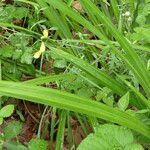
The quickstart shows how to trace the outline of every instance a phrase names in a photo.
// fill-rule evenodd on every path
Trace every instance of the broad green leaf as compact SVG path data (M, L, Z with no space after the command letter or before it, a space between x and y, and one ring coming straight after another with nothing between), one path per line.
M0 49L0 56L8 58L12 57L14 50L14 48L12 46L8 45L5 46L1 48Z
M82 97L91 98L94 94L94 92L92 88L90 87L83 87L79 89L76 93L77 95Z
M118 103L118 107L123 111L125 111L127 108L129 104L129 92L126 93L126 94L119 99Z
M66 61L62 59L56 59L53 65L55 66L53 67L60 68L65 68L67 65Z
M120 76L118 76L129 88L130 89L135 93L138 99L137 99L136 103L140 103L139 102L144 104L146 107L150 108L150 101L143 96L142 93L141 93L136 89L138 88L136 88L129 82L125 80Z
M25 7L17 7L14 13L13 12L13 17L18 19L22 19L23 17L27 17L28 13L29 13L29 9Z
M54 89L47 88L35 86L27 84L18 83L6 81L0 81L0 91L4 96L15 97L15 98L28 100L33 102L52 106L60 108L77 112L87 114L87 115L103 119L109 121L117 123L121 125L126 126L150 138L150 128L137 119L137 118L130 115L117 109L110 107L98 102L93 101L89 99L84 98L71 94L67 93L63 91L59 91Z
M0 126L3 122L3 117L0 117Z
M16 142L7 142L5 143L4 143L3 147L4 147L10 150L28 150L25 146L20 144Z
M128 145L132 144L134 142L134 138L132 132L128 129L124 127L118 126L117 125L105 124L106 125L101 125L97 127L97 130L93 133L89 135L88 136L85 140L83 140L77 149L78 150L113 150L124 150L124 148Z
M26 50L21 57L21 63L30 64L32 64L33 57L32 50L33 49L31 49L27 47L26 46Z
M144 150L144 148L139 144L129 144L131 145L127 145L124 150Z
M48 142L44 140L40 139L31 139L30 143L29 141L28 149L31 150L47 150Z
M4 129L4 133L3 131L5 139L11 139L17 136L17 135L21 133L22 127L22 123L21 123L18 121L12 121L14 122L10 122Z
M146 20L148 20L148 17L147 17L150 13L150 3L147 2L146 4L143 0L143 3L139 4L138 11L138 15L136 19L136 22L141 26L145 25Z
M0 117L4 117L3 118L11 116L14 110L14 105L6 105L8 106L4 106L0 111Z
M132 40L136 41L140 41L142 43L150 43L150 36L149 38L150 32L150 26L146 27L148 28L144 27L138 27L134 28L134 32L135 31L131 36Z
M107 105L112 107L113 105L114 99L112 95L109 94L111 94L111 90L106 87L103 88L103 89L97 92L96 99L97 101L101 101L101 100Z

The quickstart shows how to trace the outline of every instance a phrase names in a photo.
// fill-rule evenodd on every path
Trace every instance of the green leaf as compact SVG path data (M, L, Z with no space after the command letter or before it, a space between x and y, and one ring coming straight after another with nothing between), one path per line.
M53 47L49 46L48 46L51 50L50 54L54 54L63 58L67 60L68 61L72 62L74 64L83 71L89 76L92 78L94 78L97 85L106 86L113 91L120 95L124 94L126 90L127 89L118 82L112 78L107 74L99 69L98 69L95 67L91 65L87 62L81 59L70 54L65 52L60 49L57 49Z
M93 101L90 99L85 98L74 95L66 92L48 88L30 85L28 84L20 83L5 81L0 81L0 93L1 93L5 96L9 96L30 101L37 103L48 105L52 106L81 113L87 114L87 115L99 118L122 125L126 126L150 138L150 128L142 122L137 119L137 118L130 115L117 109L110 107L99 102Z
M27 17L27 16L29 12L29 10L27 8L23 7L17 7L13 15L13 17L17 18L18 19L22 19L23 17Z
M146 27L148 28L144 27L138 27L134 28L135 34L134 32L131 36L132 40L137 41L138 41L146 43L150 43L150 36L149 38L150 32L150 26Z
M146 67L143 61L133 48L132 46L126 38L119 32L118 31L111 21L105 16L103 12L100 11L99 7L98 7L90 0L81 0L81 1L88 6L91 11L90 12L92 15L94 12L94 16L107 28L109 32L118 42L123 50L124 50L125 54L124 56L123 53L121 53L119 49L118 49L112 45L104 34L102 34L100 30L93 25L82 16L78 13L66 5L66 4L59 0L58 1L54 0L47 1L47 2L54 7L59 10L63 13L67 15L74 20L86 28L99 38L104 40L113 50L118 56L122 58L128 67L133 71L135 76L143 87L148 97L149 96L150 98L150 75L146 68Z
M55 9L51 6L46 3L49 1L37 0L36 1L40 6L42 8L47 8L43 10L43 12L48 19L49 23L52 26L50 27L54 27L58 28L59 32L58 33L62 38L66 37L64 38L71 38L72 36L72 35L69 28L68 23L64 18L66 17L64 15L60 13Z
M6 105L8 106L4 106L0 111L0 117L4 117L3 118L11 116L14 110L14 105Z
M59 68L65 68L67 64L65 60L63 59L56 59L54 63L54 67Z
M48 143L47 142L47 141L40 139L31 139L30 143L29 141L28 149L31 150L47 150Z
M147 2L147 3L143 5L142 2L139 6L138 11L138 15L136 19L136 22L141 26L145 24L147 18L146 18L150 13L150 3Z
M0 18L0 22L10 22L13 17L13 14L15 10L15 7L13 5L9 5L5 7L0 7L1 8L0 11L0 15L1 13Z
M147 63L147 70L149 70L150 72L150 58Z
M90 87L91 88L87 87L83 87L77 91L76 94L82 97L91 98L94 94L94 92L92 88Z
M96 132L89 135L88 136L87 138L83 140L77 149L78 150L124 150L124 147L128 145L133 143L134 141L133 135L131 131L128 129L124 127L118 126L116 125L107 124L97 127L97 128Z
M57 135L56 142L56 146L55 150L63 150L64 137L65 129L65 125L66 121L67 111L62 111L60 115L59 125Z
M61 74L57 75L50 75L43 77L36 78L34 79L25 81L24 83L26 83L34 85L39 85L47 83L61 80L66 79L68 80L66 81L70 80L73 81L76 77L76 75L70 74Z
M10 150L26 150L28 149L24 146L16 142L9 142L7 143L8 142L4 143L3 147L4 147Z
M20 118L20 119L23 123L25 120L25 119L21 111L20 110L16 110L16 112Z
M3 27L8 27L17 29L28 33L32 35L37 35L35 36L34 37L38 38L42 36L42 35L38 33L25 28L11 24L7 23L0 23L0 26Z
M105 87L103 89L97 92L96 99L97 101L101 101L101 100L106 104L109 106L113 106L114 99L112 95L110 95L112 91L109 89Z
M20 49L16 49L14 52L12 57L14 61L15 60L20 59L21 55L22 55L22 51Z
M15 137L19 134L21 133L22 127L22 123L21 123L18 121L14 121L12 122L5 127L4 130L4 135L5 139L11 139Z
M1 48L0 49L0 55L3 57L9 58L13 55L14 49L12 46L8 45L5 46Z
M118 103L118 107L123 111L125 111L127 108L129 104L129 92L126 93L126 94L119 99Z
M3 117L0 117L0 126L3 122Z
M26 50L21 57L21 63L30 64L32 64L33 55L32 54L32 49L26 47Z
M144 150L144 148L139 144L129 144L131 145L127 145L124 150Z

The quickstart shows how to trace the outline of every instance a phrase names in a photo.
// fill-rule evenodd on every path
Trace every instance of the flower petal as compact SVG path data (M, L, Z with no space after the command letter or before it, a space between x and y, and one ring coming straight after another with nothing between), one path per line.
M33 57L36 59L38 59L42 53L41 51L37 51L34 55Z
M43 30L43 32L44 38L48 38L48 30L44 29L46 30Z
M45 43L43 42L41 43L40 52L43 53L45 51L46 47L45 48Z

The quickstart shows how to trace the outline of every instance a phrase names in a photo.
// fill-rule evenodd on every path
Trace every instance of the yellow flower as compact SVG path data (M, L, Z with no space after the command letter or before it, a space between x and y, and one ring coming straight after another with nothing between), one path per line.
M45 48L45 44L46 43L42 42L40 48L39 52L40 50L41 52L41 53L45 51L46 47Z
M44 29L46 30L43 30L43 34L45 38L48 38L48 30Z
M36 59L38 59L42 53L40 52L42 51L37 51L34 55L33 57Z
M44 51L45 53L46 46L45 48L45 44L46 43L42 42L40 48L40 50L35 53L33 57L36 59L38 59L41 55ZM40 38L43 39L48 38L48 30L43 30L43 36Z
M45 52L46 46L45 48L45 44L46 43L42 42L40 48L40 50L35 53L33 57L36 59L38 59L43 52Z
M42 35L41 39L47 39L48 37L48 30L44 29L46 30L43 30L43 37Z

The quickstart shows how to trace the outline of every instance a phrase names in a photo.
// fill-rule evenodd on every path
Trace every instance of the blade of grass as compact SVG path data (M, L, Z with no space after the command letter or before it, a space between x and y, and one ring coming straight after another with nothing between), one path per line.
M76 113L75 115L77 119L80 124L81 127L83 131L86 136L90 133L89 132L84 123L81 116L78 116L80 115Z
M43 77L36 78L31 80L28 80L24 82L26 84L39 85L47 83L56 81L68 78L75 78L76 76L77 75L67 74L61 74L57 75L51 75Z
M73 130L71 121L72 119L72 118L69 111L68 110L67 119L67 130L68 136L67 134L68 140L69 145L68 143L69 147L68 145L69 149L70 149L74 147L75 143Z
M125 53L124 57L121 57L126 63L134 73L136 77L139 81L143 87L148 97L150 97L150 74L147 70L146 67L143 62L134 50L131 45L124 37L114 26L108 18L100 11L98 7L97 7L89 0L81 0L91 9L91 13L94 13L101 22L107 27L109 31L115 38L124 50L126 54ZM94 26L88 21L78 13L74 11L65 4L58 0L58 1L51 0L46 2L48 2L48 3L61 11L65 14L66 14L73 19L84 26L90 31L96 35L101 39L102 39L111 46L111 47L119 56L123 55L120 51L116 49L100 31L99 29Z
M0 23L0 27L7 27L14 28L18 30L26 32L32 35L34 35L40 37L43 35L38 33L25 28L11 24L7 23Z
M88 99L82 98L65 92L52 89L24 84L11 82L5 81L0 81L0 93L5 96L14 97L14 98L23 99L37 103L48 105L60 108L77 112L87 114L87 115L103 119L109 121L117 123L121 125L126 126L150 138L150 128L137 119L137 118L130 115L117 109L113 108L97 102L96 101L92 101Z
M62 42L75 43L83 43L87 45L92 45L90 46L95 45L96 47L97 44L106 46L108 44L102 40L95 40L81 39L80 40L74 39L70 39L56 40L51 39L50 41L59 42L57 41L64 43ZM150 52L150 51L149 47L137 44L133 44L132 47L133 48L136 50L142 50L140 51ZM113 43L116 47L120 47L119 43L116 41L111 41L110 41L112 45Z
M16 2L20 2L32 5L34 7L37 9L39 6L37 3L26 0L13 0Z
M117 21L119 21L120 12L119 11L119 6L117 5L119 5L117 1L118 0L110 0L110 3L113 10L114 15Z
M94 26L86 19L77 12L68 6L64 3L59 0L55 1L56 0L50 0L46 2L48 3L54 7L55 8L56 8L66 15L68 16L80 24L84 27L86 27L90 31L96 35L101 39L101 38L105 38L103 34L99 31L99 29Z
M67 60L71 62L77 66L85 72L91 76L95 79L97 79L97 83L101 85L102 86L106 86L111 89L118 94L122 95L126 92L126 88L115 80L113 79L104 72L92 66L87 62L76 57L61 50L53 47L48 46L51 51L50 53L54 55L58 56Z
M45 8L44 11L45 16L47 17L51 25L58 28L58 32L63 39L63 37L70 38L72 37L72 35L69 28L67 23L66 20L64 20L62 15L58 13L59 12L52 7L53 6L48 6L46 2L42 0L36 0L36 1L40 6L41 8Z
M99 85L108 87L109 88L117 94L122 95L123 95L127 92L127 88L125 86L113 79L105 73L102 71L92 66L88 63L87 62L76 57L63 51L62 50L47 46L51 49L51 51L50 53L57 55L55 56L60 56L60 57L65 59L71 62L77 66L83 71L88 74L87 75L85 78L88 82L89 79L89 83L90 83L94 85L95 84L99 89ZM132 97L133 100L131 101L135 106L140 108L145 106L148 107L150 106L146 105L149 103L143 103L143 102L140 98L139 100L145 105L139 105L135 100L134 101L135 97ZM119 57L123 57L122 55ZM84 79L84 76L83 77Z
M125 55L127 60L124 60L127 62L128 60L128 64L133 65L130 67L141 84L145 90L148 96L150 96L150 74L146 68L143 61L140 58L134 50L131 45L119 31L118 33L118 31L112 23L94 4L94 3L89 0L80 0L83 1L91 9L91 13L95 13L95 14L104 25L109 31L112 36L117 40L120 45L124 50L126 54Z
M57 134L56 143L56 148L54 149L58 150L62 150L63 149L64 137L65 125L66 121L67 113L66 111L62 111L59 119L59 125Z
M150 109L150 101L145 98L132 84L124 79L122 77L118 76L127 86L131 89L142 103Z
M51 114L52 112L51 120L50 133L50 149L54 149L53 148L54 134L55 130L56 116L56 108L54 107L53 106L52 110Z

